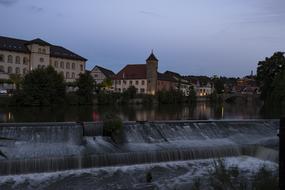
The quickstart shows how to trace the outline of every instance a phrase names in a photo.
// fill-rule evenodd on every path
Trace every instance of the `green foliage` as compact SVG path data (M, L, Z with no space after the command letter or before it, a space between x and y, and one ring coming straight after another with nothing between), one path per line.
M23 79L20 74L10 74L9 77L13 84L15 85L17 91L18 90L20 89L20 84L21 84Z
M213 163L213 169L209 170L208 175L207 181L209 182L209 189L218 190L268 190L266 189L274 190L278 190L278 178L277 173L269 170L267 170L265 166L261 167L258 171L250 176L245 176L242 174L237 166L227 167L226 166L223 160L218 160ZM198 183L194 181L193 186ZM200 186L202 184L198 181ZM194 189L198 189L200 188L192 188Z
M94 96L93 94L95 89L95 82L93 78L90 74L91 73L83 73L85 74L80 74L78 81L77 79L77 83L78 89L77 94L79 97L79 104L85 104L83 105L93 104L93 100Z
M151 171L148 171L146 174L146 181L147 183L151 183L152 181L152 177L153 179Z
M224 93L224 84L225 84L223 80L220 78L215 78L213 79L214 85L214 87L217 93L220 94Z
M32 71L24 77L22 84L22 89L20 92L19 89L14 97L14 102L21 105L34 105L38 106L47 105L60 104L64 102L66 90L65 92L65 85L63 75L57 73L51 65L46 68L39 68Z
M268 170L267 170L265 166L262 166L254 177L253 182L253 188L251 189L258 190L278 190L278 176L274 173Z
M195 103L197 99L196 94L196 93L193 86L191 86L189 90L188 103Z
M202 189L202 185L201 178L197 177L195 178L194 178L191 190L201 190Z
M102 87L107 88L108 88L112 87L112 83L113 84L111 79L109 78L105 78L107 79L104 79L102 83Z
M271 94L273 90L274 86L273 84L276 79L279 75L279 74L283 72L285 68L285 60L284 53L280 52L275 52L272 57L268 58L267 57L264 61L260 61L258 64L257 73L257 79L260 84L261 88L261 98L264 100L266 100Z
M127 90L123 92L122 96L123 98L123 102L126 102L130 100L131 99L135 98L136 96L137 91L135 87L134 86L130 86Z
M267 57L264 61L260 61L258 64L257 75L257 80L259 81L261 88L261 97L264 102L265 110L270 110L270 112L274 114L275 113L284 114L285 112L285 60L284 53L280 52L276 52L272 57L268 58Z
M159 103L164 104L180 104L184 102L185 102L185 100L182 92L177 90L172 90L168 91L159 91L157 94L157 98Z
M118 143L122 143L123 129L123 123L121 119L119 117L112 113L109 113L105 115L103 121L103 135L111 137L114 142Z

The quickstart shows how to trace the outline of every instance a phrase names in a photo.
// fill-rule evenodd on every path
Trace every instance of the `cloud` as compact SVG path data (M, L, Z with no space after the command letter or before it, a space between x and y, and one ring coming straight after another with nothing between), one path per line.
M40 7L35 6L31 6L30 9L32 11L37 13L45 11L44 10L44 9Z
M139 11L140 15L141 14L147 15L155 17L159 17L162 16L154 12L148 11Z
M10 6L16 3L17 2L19 1L17 0L0 0L0 5L6 6Z

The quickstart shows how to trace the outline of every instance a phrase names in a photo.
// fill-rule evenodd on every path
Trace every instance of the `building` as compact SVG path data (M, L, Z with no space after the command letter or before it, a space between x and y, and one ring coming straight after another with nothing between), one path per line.
M157 91L157 84L158 74L157 70L158 66L158 60L152 52L150 56L146 59L146 64L133 64L127 65L113 77L113 88L115 92L123 92L132 86L136 88L137 92L137 93L152 94L154 95Z
M105 79L111 79L115 74L114 72L110 70L97 65L90 71L91 76L93 77L97 84L101 84Z
M194 88L196 92L196 96L199 97L208 96L210 95L214 92L215 88L214 90L214 86L213 84L209 82L205 85L201 85L199 81L197 81L197 83Z
M9 74L18 74L23 76L30 71L37 68L43 67L47 67L48 65L52 65L56 71L63 74L66 81L71 82L75 81L79 76L79 74L85 72L85 67L87 59L84 58L63 47L51 44L39 38L29 41L19 39L11 38L0 36L0 79L9 79Z
M175 88L173 89L179 90L186 96L188 96L190 92L190 90L193 85L187 78L182 76L178 73L170 71L166 71L164 74L172 78L174 83L175 83Z

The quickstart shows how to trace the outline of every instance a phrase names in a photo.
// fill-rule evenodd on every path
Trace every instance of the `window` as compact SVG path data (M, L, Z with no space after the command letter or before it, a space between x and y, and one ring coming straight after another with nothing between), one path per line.
M80 65L80 71L83 71L83 65Z
M99 76L96 74L94 74L94 78L97 78Z
M143 89L142 87L140 90L141 93L144 93L145 91L144 87Z
M5 72L4 68L5 67L1 65L0 68L0 73L4 73Z
M18 67L17 66L15 70L16 74L20 74L20 68Z
M132 79L129 83L130 83L131 86L133 83Z
M13 59L12 55L9 55L8 58L8 63L13 63Z
M75 76L75 73L73 71L72 73L72 77L74 80Z
M38 53L41 53L41 48L38 48Z
M66 64L66 69L70 69L70 63L68 61Z
M70 78L69 73L68 71L66 74L66 77L67 79Z
M20 57L18 56L16 56L15 64L16 62L16 64L20 64Z
M121 80L118 80L118 84L121 85Z
M126 84L127 83L124 79L123 82L123 84Z
M44 53L46 53L46 49L43 48L42 51L42 53L46 54Z
M138 85L139 83L139 81L135 81L135 84Z
M64 69L64 62L60 62L60 68Z
M55 61L54 63L54 67L57 68L58 68L58 61Z
M25 67L23 70L23 74L26 74L27 73L27 69Z
M40 62L43 63L44 62L44 58L40 58Z
M10 75L13 71L12 67L10 65L8 68L8 72Z
M144 79L141 83L143 86L145 83Z
M1 54L0 57L0 62L4 62L4 55Z
M75 70L75 63L72 63L72 69Z
M28 59L29 58L25 57L23 59L23 64L26 65L28 64Z

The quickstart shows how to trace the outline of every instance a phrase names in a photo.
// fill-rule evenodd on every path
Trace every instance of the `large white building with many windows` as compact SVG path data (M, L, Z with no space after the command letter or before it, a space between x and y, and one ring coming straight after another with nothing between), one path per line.
M36 39L29 41L11 38L5 37L0 36L0 79L9 79L10 74L18 74L23 76L28 72L36 68L42 67L46 67L49 65L53 66L57 72L62 73L64 77L67 82L73 82L78 78L80 73L84 73L87 59L82 57L63 47L54 45L40 39Z

